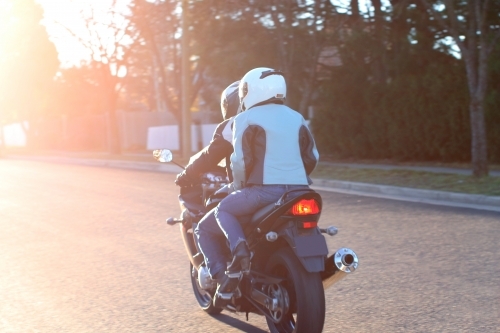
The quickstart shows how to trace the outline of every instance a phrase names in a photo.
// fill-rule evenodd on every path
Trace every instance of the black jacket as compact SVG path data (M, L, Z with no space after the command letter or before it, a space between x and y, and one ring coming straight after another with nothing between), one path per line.
M212 139L208 146L207 146L201 150L198 157L189 163L185 170L183 172L189 179L197 180L201 174L214 170L222 160L225 160L225 165L229 181L232 182L232 172L230 168L230 157L233 151L232 140L232 126L234 117L224 121L217 126Z

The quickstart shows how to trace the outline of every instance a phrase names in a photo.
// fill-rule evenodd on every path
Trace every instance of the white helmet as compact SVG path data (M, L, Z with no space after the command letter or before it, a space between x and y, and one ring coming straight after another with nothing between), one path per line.
M253 69L246 73L239 83L239 94L241 109L244 111L260 103L264 104L269 103L283 103L286 97L286 83L282 71L262 67Z

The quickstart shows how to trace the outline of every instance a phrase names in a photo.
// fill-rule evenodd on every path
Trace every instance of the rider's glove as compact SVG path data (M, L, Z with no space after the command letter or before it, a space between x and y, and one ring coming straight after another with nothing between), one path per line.
M183 171L184 172L179 173L174 181L177 186L182 187L187 187L192 186L193 182L189 176Z
M226 184L219 189L210 196L211 200L218 202L224 198L232 192L233 192L232 184Z
M215 195L227 195L232 192L234 191L233 184L231 183L225 185L215 192Z

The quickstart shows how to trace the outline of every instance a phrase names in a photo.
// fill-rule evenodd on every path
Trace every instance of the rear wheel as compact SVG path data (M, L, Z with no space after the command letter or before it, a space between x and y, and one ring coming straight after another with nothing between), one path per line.
M211 315L215 315L219 314L222 310L222 308L218 308L213 305L213 296L216 291L208 291L201 288L198 279L198 271L194 268L192 264L190 264L190 271L191 281L193 289L194 294L197 301L202 310Z
M266 272L270 275L283 278L282 283L268 286L265 292L271 297L277 299L279 306L273 311L269 311L273 319L265 318L271 333L318 333L322 332L325 318L325 298L323 286L319 273L310 273L306 271L294 253L291 248L282 248L271 256L266 266Z

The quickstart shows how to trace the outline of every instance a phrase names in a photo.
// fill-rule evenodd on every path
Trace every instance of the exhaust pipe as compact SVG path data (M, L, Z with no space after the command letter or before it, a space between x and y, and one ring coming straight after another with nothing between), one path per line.
M348 248L342 248L337 250L333 255L325 259L325 270L321 273L321 277L323 282L323 286L325 290L332 286L334 284L339 281L347 275L355 271L358 267L358 258L354 251Z

